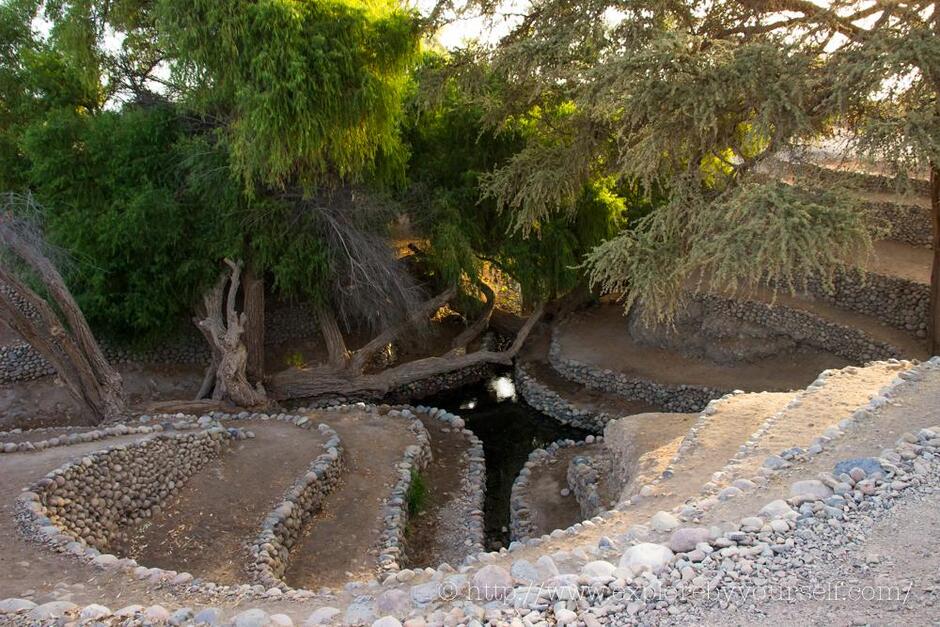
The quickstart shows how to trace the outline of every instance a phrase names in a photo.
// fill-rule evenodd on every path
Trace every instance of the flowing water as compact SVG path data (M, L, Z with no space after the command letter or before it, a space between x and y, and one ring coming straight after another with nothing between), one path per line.
M483 442L486 461L487 487L485 506L485 520L487 549L494 550L509 543L509 509L512 484L532 450L543 447L556 440L566 438L580 440L589 435L587 431L564 425L533 408L517 396L512 378L506 373L479 384L466 386L421 400L420 404L442 408L461 416L468 426Z

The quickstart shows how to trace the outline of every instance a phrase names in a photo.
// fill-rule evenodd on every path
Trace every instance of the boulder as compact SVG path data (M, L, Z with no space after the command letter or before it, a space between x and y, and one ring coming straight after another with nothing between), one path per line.
M708 529L701 527L683 527L674 531L669 540L669 547L673 552L682 553L692 551L699 543L708 541L711 535Z
M631 547L627 550L621 558L619 566L623 568L629 568L636 572L644 570L649 570L656 572L668 564L674 555L673 551L664 545L646 542L638 544Z

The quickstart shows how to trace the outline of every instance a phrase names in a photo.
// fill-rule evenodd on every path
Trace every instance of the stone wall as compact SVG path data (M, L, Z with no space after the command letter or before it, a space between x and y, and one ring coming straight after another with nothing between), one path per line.
M868 273L862 274L854 272L839 276L835 282L834 289L831 293L817 279L809 279L808 284L809 292L820 299L839 307L874 317L888 325L911 333L921 338L926 337L930 299L930 285L910 281L896 277L891 277Z
M568 486L580 506L582 520L590 519L607 509L601 499L599 486L602 474L608 475L611 471L609 458L603 459L590 455L578 455L569 462L566 477Z
M558 340L553 334L549 355L549 362L554 369L567 379L597 390L618 395L628 400L641 400L670 412L686 413L701 411L710 400L721 396L730 391L702 386L665 384L633 377L562 357Z
M386 500L384 507L384 526L379 544L378 566L381 574L385 575L399 571L405 558L405 531L407 527L409 515L408 493L415 475L421 471L431 460L430 436L420 419L410 409L392 410L387 413L391 418L400 417L410 421L410 429L416 438L417 443L406 448L402 461L397 465L398 479Z
M929 208L913 205L906 205L889 202L873 202L866 203L865 208L887 231L885 239L903 242L917 246L931 246L933 233L932 221Z
M899 350L895 347L872 338L866 333L855 328L831 322L806 311L783 306L754 301L732 299L711 295L700 295L693 300L702 305L704 319L725 318L755 324L793 339L796 344L802 344L838 355L853 363L860 364L873 360L899 357Z
M522 361L517 361L515 366L514 379L517 390L529 405L560 422L596 433L602 433L606 424L616 416L602 412L593 412L578 408L544 385L528 372Z
M326 424L320 424L317 429L326 439L323 445L323 452L311 463L306 473L295 481L275 508L262 522L261 530L249 550L251 558L249 571L256 580L267 587L288 588L282 579L290 554L290 550L299 538L307 521L321 510L323 502L340 481L345 467L342 444L336 432Z
M137 524L159 512L163 502L182 487L188 479L208 462L222 454L227 441L239 437L239 430L216 427L204 431L176 434L161 434L145 440L98 451L53 471L37 482L30 490L37 496L40 532L49 527L49 535L64 534L80 544L86 544L100 551L121 540L127 527Z
M468 556L484 551L485 536L484 513L486 482L486 469L483 443L471 430L467 429L463 419L442 409L418 405L414 409L417 413L428 415L447 424L453 429L463 434L468 441L466 470L461 482L463 512L460 518L464 531L464 545ZM410 405L404 409L412 409Z
M186 326L179 331L178 335L149 348L132 347L122 342L99 338L102 351L111 364L123 364L131 362L144 363L207 364L209 354L206 342L194 327ZM303 305L292 305L278 304L266 310L265 329L265 343L269 345L291 340L300 340L318 337L319 331L310 308ZM54 370L38 352L24 341L0 346L0 384L30 380L54 374Z

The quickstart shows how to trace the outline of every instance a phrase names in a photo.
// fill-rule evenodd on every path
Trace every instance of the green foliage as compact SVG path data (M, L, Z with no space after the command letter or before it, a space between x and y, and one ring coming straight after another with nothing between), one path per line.
M222 3L212 0L160 0L158 24L177 64L176 71L190 102L209 112L222 110L228 121L226 131L233 169L251 191L255 184L278 187L299 183L309 188L370 175L387 180L400 175L405 156L398 135L402 91L417 48L416 19L393 1L234 0Z
M594 280L609 291L622 292L628 305L643 299L657 315L669 315L682 294L704 273L718 289L762 281L789 286L810 274L830 280L852 257L869 253L873 228L850 206L849 197L817 196L766 181L775 157L801 158L804 147L846 132L848 158L887 163L899 179L925 172L940 160L940 46L935 5L905 1L887 4L791 2L784 17L778 4L696 0L673 3L638 0L625 3L605 0L545 1L528 8L494 47L470 46L456 55L448 71L482 109L487 129L504 130L527 121L521 149L480 177L487 196L512 213L519 228L538 231L558 209L573 208L571 200L584 184L602 179L637 182L642 190L665 190L665 202L640 222L596 249L587 260ZM499 3L470 0L486 16L498 12Z
M46 220L49 240L71 252L76 265L69 282L92 323L123 334L151 335L172 330L183 317L188 317L200 292L218 273L217 260L234 251L238 244L223 228L222 206L202 203L199 195L186 193L186 173L179 165L183 160L177 146L183 130L174 111L169 108L127 109L121 113L105 112L91 117L62 109L51 114L43 124L31 127L23 139L24 152L30 163L28 175L32 187L49 211Z
M428 487L422 474L417 469L411 469L411 481L405 498L408 510L410 516L414 516L426 508L429 495Z
M450 283L463 276L478 277L482 261L493 263L520 283L525 298L532 301L559 296L575 286L582 274L577 267L586 251L623 228L627 208L612 179L595 179L581 185L574 193L571 206L556 205L552 214L524 231L515 228L515 214L502 209L494 198L483 193L482 185L486 174L517 157L534 125L529 117L520 117L516 122L498 131L485 127L482 107L474 105L451 83L438 104L430 109L414 110L406 133L412 153L409 171L412 185L408 199L418 227L429 239L428 254L437 271Z
M288 367L298 368L302 368L306 366L306 361L303 356L301 352L295 351L288 354L285 359L285 365Z

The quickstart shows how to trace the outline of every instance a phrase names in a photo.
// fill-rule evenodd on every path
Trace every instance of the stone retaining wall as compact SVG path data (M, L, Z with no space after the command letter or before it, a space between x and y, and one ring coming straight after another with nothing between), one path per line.
M604 392L618 395L628 400L641 400L670 412L687 413L701 411L709 401L725 394L730 391L705 386L664 384L653 381L631 377L605 369L562 357L556 334L559 327L555 327L549 352L549 362L554 369L567 379Z
M326 424L320 424L317 429L326 439L323 445L323 452L309 466L305 474L296 480L272 512L267 515L262 523L261 530L249 550L251 558L249 571L256 580L267 587L288 588L282 579L290 556L290 551L300 536L307 521L321 510L323 502L340 481L345 467L342 444L336 432Z
M907 205L889 202L867 202L864 209L887 229L885 239L903 242L917 246L931 246L933 233L932 221L929 208L913 205Z
M41 535L104 550L123 537L125 529L155 515L165 500L180 489L188 479L208 462L222 454L226 441L246 436L237 430L216 427L200 432L177 434L161 434L149 439L96 452L52 471L29 489L35 496L31 510Z
M930 297L930 289L929 285L898 278L869 273L852 272L837 277L831 294L817 279L809 279L807 287L811 294L838 307L871 316L890 326L909 332L921 338L925 337L928 324Z
M521 542L535 537L539 535L531 516L531 509L529 501L529 493L530 477L534 469L551 461L560 449L600 442L602 438L589 436L584 441L577 441L566 439L556 441L546 447L533 450L514 481L511 489L510 510L510 537L515 542Z
M740 300L711 295L699 295L693 298L703 305L706 319L725 316L760 325L792 338L797 342L838 355L856 364L862 364L868 361L900 357L900 352L896 347L874 339L866 333L855 328L831 322L809 312L789 307L748 300Z
M195 328L183 327L177 336L161 342L156 346L149 348L136 348L105 338L99 338L101 348L108 361L114 365L133 362L142 363L204 364L208 362L209 352L205 341ZM309 307L302 305L280 305L267 310L265 322L265 344L270 345L292 340L308 339L318 337L319 330L312 312ZM26 381L54 374L54 370L38 352L24 341L0 346L0 384Z
M581 520L587 520L599 514L606 509L605 505L601 500L599 486L601 475L610 473L610 459L603 460L591 455L579 455L572 459L569 463L566 475L567 484L578 503L581 509Z
M462 499L465 509L460 517L464 530L466 554L470 555L485 551L484 509L486 485L486 470L483 443L472 431L466 428L463 419L442 409L417 406L414 411L428 415L437 420L445 422L452 428L464 434L468 441L466 470L461 482Z
M391 417L401 417L411 421L410 428L417 440L417 444L407 446L402 461L396 466L399 477L386 500L384 508L384 526L379 543L378 565L381 576L397 572L401 569L401 564L405 559L405 543L404 538L409 516L408 495L415 474L420 473L432 459L429 434L420 419L410 409L392 410L387 413Z
M603 433L605 425L616 416L603 412L593 412L579 408L569 402L540 382L528 372L525 366L521 361L517 361L515 366L514 379L517 390L528 404L543 413L562 423L584 429L598 434Z

